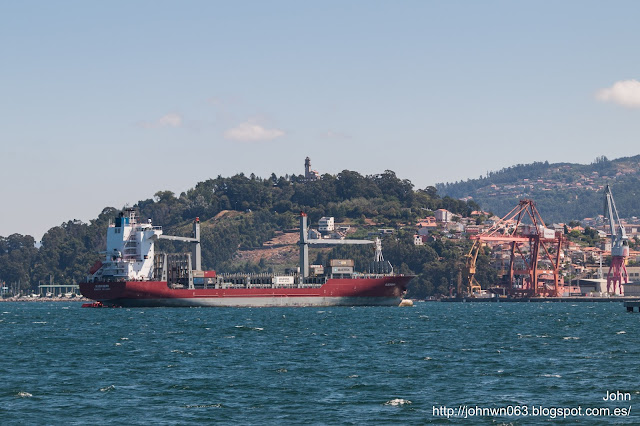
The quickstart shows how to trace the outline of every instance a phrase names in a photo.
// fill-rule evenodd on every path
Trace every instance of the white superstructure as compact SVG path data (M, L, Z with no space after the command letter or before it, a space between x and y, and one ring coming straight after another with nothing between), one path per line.
M158 226L152 226L151 221L147 223L138 223L134 209L125 209L116 219L115 223L110 224L107 233L107 247L105 260L102 266L94 275L93 279L107 278L133 280L148 280L152 278L154 261L154 243L162 234L162 228Z

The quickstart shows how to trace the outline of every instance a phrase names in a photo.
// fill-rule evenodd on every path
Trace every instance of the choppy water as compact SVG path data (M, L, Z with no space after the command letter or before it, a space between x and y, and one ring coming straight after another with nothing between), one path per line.
M0 424L203 424L216 422L250 424L334 424L389 423L418 424L432 422L469 423L469 419L447 418L443 409L527 407L529 415L534 407L571 409L610 408L611 414L597 417L571 416L562 422L547 410L547 416L512 416L486 415L472 418L482 423L536 424L541 423L640 423L640 313L627 313L621 303L418 303L415 307L323 308L81 309L79 303L0 303ZM631 401L602 401L607 392L629 393ZM631 407L631 416L613 416L613 409Z

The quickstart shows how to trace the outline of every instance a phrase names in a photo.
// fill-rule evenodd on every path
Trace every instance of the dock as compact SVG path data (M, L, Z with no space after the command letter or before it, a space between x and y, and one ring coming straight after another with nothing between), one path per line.
M568 297L524 297L520 298L500 297L488 297L474 298L470 297L448 298L443 298L439 300L442 302L460 302L465 303L488 302L506 303L535 302L539 303L544 302L562 302L566 303L585 302L589 303L594 302L624 302L626 307L628 303L638 303L632 306L640 306L640 300L636 297L621 296L603 297L581 296L572 296Z
M627 312L634 312L634 308L638 308L638 312L640 312L640 300L634 300L630 301L625 301L624 303L625 309L626 307Z

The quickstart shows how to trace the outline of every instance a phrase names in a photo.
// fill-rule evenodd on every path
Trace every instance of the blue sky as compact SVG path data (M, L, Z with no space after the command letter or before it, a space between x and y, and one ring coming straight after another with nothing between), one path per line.
M640 32L637 25L640 2L541 1L529 2L497 1L181 1L5 1L0 1L0 180L0 235L31 234L38 240L46 230L70 219L91 220L106 206L121 207L152 196L157 190L185 191L201 180L243 172L263 176L302 173L304 158L310 156L314 170L334 174L347 169L370 175L389 169L421 188L437 183L464 180L515 164L539 161L589 163L602 154L611 159L640 153L637 140L640 128Z

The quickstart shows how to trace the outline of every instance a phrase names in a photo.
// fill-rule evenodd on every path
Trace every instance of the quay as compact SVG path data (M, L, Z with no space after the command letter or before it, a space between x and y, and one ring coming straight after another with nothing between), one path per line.
M638 306L640 310L640 301L637 296L633 297L618 296L608 297L577 296L569 297L525 297L521 298L499 297L481 297L475 298L471 297L447 298L440 299L441 302L478 303L479 302L510 303L533 302L563 302L567 303L582 302L624 302L626 307L628 303L637 303L632 306Z
M630 301L626 301L625 300L624 305L626 308L627 312L634 312L634 308L638 308L638 312L640 312L640 300L636 300L638 299Z

